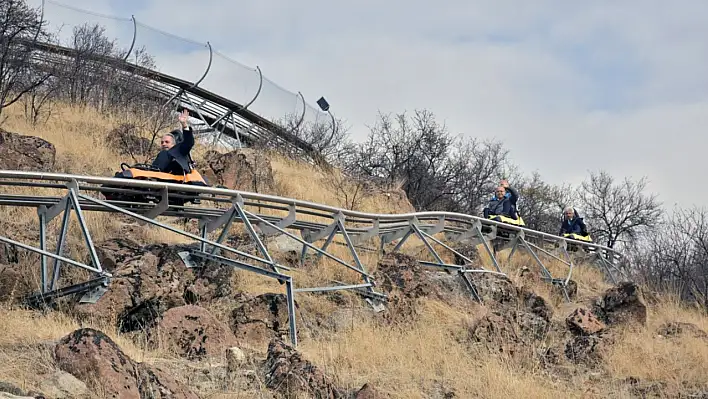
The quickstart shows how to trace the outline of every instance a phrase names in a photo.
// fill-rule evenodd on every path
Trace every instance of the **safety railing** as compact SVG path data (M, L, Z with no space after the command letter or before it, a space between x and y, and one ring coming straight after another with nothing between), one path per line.
M424 249L426 256L417 260L421 265L459 275L474 300L483 301L475 286L475 276L481 274L505 274L513 256L520 252L528 253L536 264L543 280L560 288L569 301L568 289L577 257L570 251L596 261L613 283L623 275L617 264L622 256L613 249L592 243L553 235L474 216L448 212L425 212L401 214L375 214L348 210L290 198L210 187L115 178L36 172L0 170L0 206L38 208L39 245L35 246L7 237L0 237L0 241L41 255L40 292L31 297L31 301L45 301L71 293L85 292L84 301L97 301L108 286L112 276L102 269L84 214L88 212L107 212L123 214L198 242L200 247L181 253L186 267L201 267L205 261L253 272L285 284L289 307L291 340L297 345L294 299L296 292L317 292L337 290L351 290L365 297L371 306L380 309L386 302L386 295L376 291L376 281L371 272L375 258L361 256L362 251L375 251L392 252ZM329 281L328 285L296 286L296 281L313 281L308 274L317 274L316 270L289 267L278 262L269 249L268 240L283 234L301 247L300 262L305 262L308 252L315 255L315 261L325 258L330 264L341 268L350 281ZM67 258L62 249L66 239L69 214L74 210L90 257L89 264ZM59 282L62 263L92 272L96 276L83 283L63 287ZM242 251L225 244L234 223L241 223L255 247L255 253ZM198 235L156 220L159 215L199 220ZM47 223L64 214L55 252L47 251ZM489 257L488 266L460 250L460 244L474 247ZM332 250L345 247L344 255ZM551 269L550 264L555 264L555 276ZM560 273L557 264L565 267ZM451 255L458 261L448 261ZM507 249L505 259L500 255Z

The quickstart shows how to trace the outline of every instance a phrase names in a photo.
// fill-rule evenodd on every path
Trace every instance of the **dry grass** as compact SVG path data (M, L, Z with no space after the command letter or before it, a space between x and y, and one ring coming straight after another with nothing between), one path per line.
M606 348L598 379L581 372L566 378L550 375L526 352L515 357L499 356L471 346L467 337L469 327L487 312L486 307L454 308L432 300L422 301L419 318L406 324L384 325L361 312L342 310L321 296L298 293L297 300L306 315L324 317L337 313L348 320L341 324L347 327L335 334L316 334L301 342L301 351L318 366L334 376L342 386L355 389L368 382L396 398L442 397L444 393L454 391L457 397L520 398L631 397L627 388L615 381L630 376L644 380L665 382L669 393L700 386L707 380L708 344L692 337L660 338L656 337L656 328L667 321L689 321L708 333L708 317L699 310L686 308L670 297L662 297L651 307L647 327L619 332L615 345ZM71 108L58 105L48 123L37 127L27 126L16 106L4 111L9 117L3 126L6 130L45 138L56 146L58 171L111 176L123 159L103 146L107 132L124 120L120 117L103 116L90 109ZM41 313L1 307L0 315L0 378L26 389L34 389L43 376L55 369L50 351L40 344L60 338L81 326L61 313ZM330 183L329 177L313 166L274 156L272 162L276 183L274 191L266 193L337 206L342 206L342 195ZM100 212L87 212L86 217L94 241L102 241L123 234L143 243L185 243L193 240L159 228L139 225L128 218ZM93 325L108 334L135 360L162 365L190 385L202 365L182 363L166 347L149 350L139 336L122 336L109 326ZM505 262L507 251L501 251L502 267L517 284L525 284L552 304L558 322L578 304L565 304L550 285L535 278L520 278L517 273L526 265L536 277L541 270L530 255L518 252L510 262ZM329 285L332 279L360 284L360 275L329 259L325 259L316 265L309 264L291 271L298 287ZM609 287L596 267L576 264L572 277L578 284L578 303L594 298ZM0 207L0 218L15 229L25 229L23 241L37 244L36 209ZM360 210L379 213L402 213L410 210L395 190L366 196L360 204ZM286 287L269 278L237 270L236 289L256 294L270 292L283 293ZM204 397L260 397L257 391L236 393L221 382L198 387ZM74 259L86 257L75 216L72 220L69 252ZM419 259L434 260L432 256L418 239L410 239L402 248ZM554 277L566 277L569 267L561 262L544 259L544 263ZM375 271L379 254L360 251L358 255L370 274ZM351 264L352 258L346 247L333 245L329 252ZM2 187L6 193L21 194L38 193L43 190ZM453 254L435 243L434 247L447 263L453 263ZM493 269L491 259L480 245L479 254L484 267ZM159 217L160 221L185 229L179 219ZM55 237L61 220L54 220L49 227L50 237ZM230 233L244 234L243 226L235 225ZM262 214L285 215L283 211L261 210ZM185 230L197 234L197 226L190 222ZM358 298L345 294L352 307ZM195 152L197 157L206 150L199 145ZM63 193L44 190L44 194L59 195ZM322 222L322 218L312 216L308 220ZM218 231L209 236L215 240Z

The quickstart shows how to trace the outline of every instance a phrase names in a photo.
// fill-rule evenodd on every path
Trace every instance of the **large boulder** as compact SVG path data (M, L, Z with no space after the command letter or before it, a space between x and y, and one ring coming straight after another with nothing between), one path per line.
M129 399L155 398L186 399L198 399L197 395L158 368L134 361L126 355L116 343L100 331L88 328L82 328L71 333L60 340L55 348L55 355L57 364L61 370L68 372L87 384L92 390L105 393L109 397Z
M6 130L0 129L0 169L34 171L50 171L54 168L56 153L54 145L45 140L38 137L22 135L5 131Z
M349 397L348 393L336 386L332 378L310 362L303 358L301 354L291 347L279 340L274 340L269 343L267 359L264 366L266 386L287 398L297 398L302 397L335 399Z
M212 185L221 185L231 189L255 192L268 192L274 189L274 177L270 159L265 153L251 149L239 149L225 154L221 154L215 151L208 151L204 157L205 161L199 165L200 171Z
M191 360L197 360L213 356L220 356L228 349L236 345L236 338L228 326L205 309L194 305L187 305L167 310L156 327L150 331L150 344L156 347L160 344L171 349L179 355Z
M609 326L631 324L636 323L642 325L646 325L647 313L647 308L645 304L639 287L634 282L623 282L607 290L602 297L595 301L592 311L601 320Z
M605 324L596 317L592 312L587 309L581 307L575 309L566 319L566 324L571 332L577 335L591 335L600 333L606 328Z
M231 328L237 338L242 345L256 349L264 349L273 338L285 339L289 331L289 321L286 295L281 294L267 293L255 296L244 294L237 297L236 302L240 304L231 312Z
M231 292L231 279L234 268L211 264L195 269L188 269L183 262L178 253L189 248L162 244L143 247L133 241L125 239L114 239L97 246L97 253L105 269L114 275L109 290L94 304L76 304L73 311L81 318L92 318L114 323L124 332L140 330L154 326L168 309L185 305L202 303L229 296Z

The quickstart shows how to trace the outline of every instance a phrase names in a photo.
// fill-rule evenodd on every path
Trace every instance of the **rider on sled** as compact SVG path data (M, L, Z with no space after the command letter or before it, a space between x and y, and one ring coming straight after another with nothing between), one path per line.
M189 113L185 108L178 118L182 128L181 131L177 129L163 135L161 139L161 150L151 165L162 172L178 175L182 175L191 171L191 161L190 150L194 147L195 141L193 131L188 122ZM177 136L182 136L182 140L177 144Z
M517 191L509 185L508 181L505 179L500 182L500 186L496 188L495 193L488 205L484 208L483 213L484 217L490 219L510 223L518 224L522 223L517 213L517 202L519 197Z
M561 226L559 235L586 241L590 239L585 223L576 210L572 207L566 207L564 210L564 217Z

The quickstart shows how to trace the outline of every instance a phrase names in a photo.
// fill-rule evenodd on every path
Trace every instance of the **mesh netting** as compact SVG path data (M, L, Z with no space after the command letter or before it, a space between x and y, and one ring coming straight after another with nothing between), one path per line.
M134 28L133 21L129 18L121 18L99 13L82 10L51 0L44 0L44 19L49 31L60 45L71 48L77 48L76 32L82 31L87 35L96 24L100 27L97 32L102 31L106 38L114 42L113 55L125 56L130 48L133 40ZM41 7L43 2L36 0L31 0L27 3L33 7Z
M248 67L233 60L218 52L214 51L212 63L210 70L205 79L198 85L203 88L237 103L243 106L251 102L257 96L260 82L259 72L256 69Z
M209 66L210 52L207 44L190 40L148 26L138 21L137 25L135 49L142 49L154 59L155 67L157 71L195 83L201 79Z

